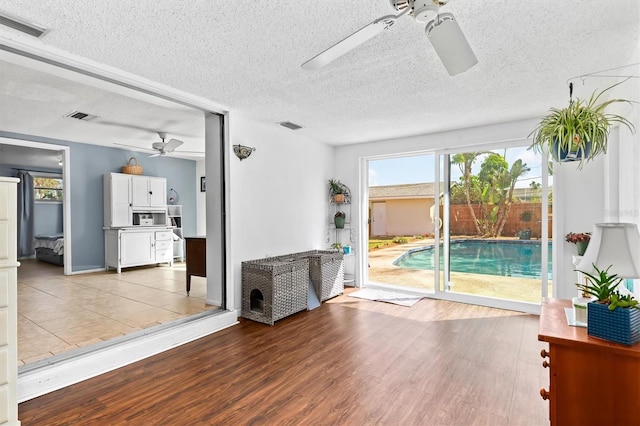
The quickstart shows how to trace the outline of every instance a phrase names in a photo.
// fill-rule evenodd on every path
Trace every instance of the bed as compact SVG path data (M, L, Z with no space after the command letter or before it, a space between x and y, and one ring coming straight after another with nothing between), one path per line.
M35 244L36 258L41 261L61 266L64 264L64 244L63 233L47 235L42 234L34 236Z

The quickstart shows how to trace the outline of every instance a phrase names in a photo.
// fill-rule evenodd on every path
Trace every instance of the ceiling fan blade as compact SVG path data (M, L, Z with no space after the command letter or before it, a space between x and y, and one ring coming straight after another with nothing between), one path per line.
M171 152L175 150L178 147L183 144L183 142L179 140L175 139L171 139L165 144L164 148L164 152Z
M156 154L150 155L148 158L156 157L161 156L164 154L158 153Z
M396 20L408 12L411 8L407 8L397 15L389 15L381 17L340 41L301 65L302 69L313 70L317 70L372 38L383 31L392 27Z

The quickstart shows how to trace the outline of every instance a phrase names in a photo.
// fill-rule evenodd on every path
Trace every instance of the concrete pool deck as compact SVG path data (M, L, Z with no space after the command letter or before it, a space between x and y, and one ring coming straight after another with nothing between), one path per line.
M393 265L393 261L409 250L434 244L434 239L423 239L395 246L369 251L369 282L419 289L433 292L435 279L433 271L405 268ZM541 280L479 274L451 272L452 292L478 295L488 297L535 303L541 303ZM549 294L551 294L551 282L549 282ZM513 238L505 238L507 242Z

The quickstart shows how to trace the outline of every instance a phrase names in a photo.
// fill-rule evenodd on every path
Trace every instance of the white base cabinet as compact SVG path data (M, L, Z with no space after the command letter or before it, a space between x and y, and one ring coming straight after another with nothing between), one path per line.
M173 234L172 230L165 228L139 228L133 229L124 228L120 229L111 229L105 230L105 269L115 268L119 274L122 268L161 263L166 263L173 264L173 244L172 242Z
M0 424L19 425L18 416L17 391L17 268L19 264L17 260L17 236L16 232L17 222L17 185L18 179L12 178L0 177Z

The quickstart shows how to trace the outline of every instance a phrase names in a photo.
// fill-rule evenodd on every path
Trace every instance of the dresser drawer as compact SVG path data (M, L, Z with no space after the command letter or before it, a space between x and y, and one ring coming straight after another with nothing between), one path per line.
M173 246L173 242L170 240L158 240L155 242L155 246L156 250L162 250L166 249L170 247L172 248Z
M156 241L161 240L167 240L171 241L173 238L173 232L171 231L156 231L155 234L155 239Z

